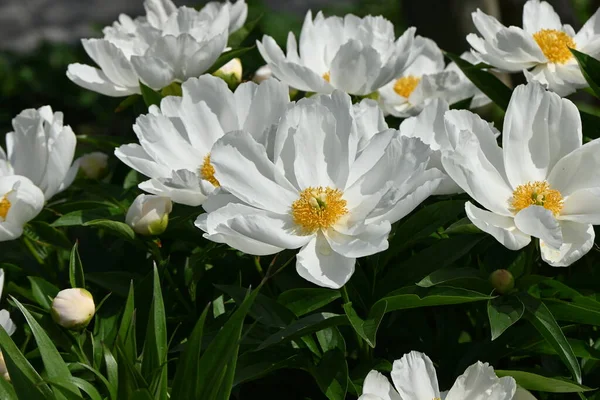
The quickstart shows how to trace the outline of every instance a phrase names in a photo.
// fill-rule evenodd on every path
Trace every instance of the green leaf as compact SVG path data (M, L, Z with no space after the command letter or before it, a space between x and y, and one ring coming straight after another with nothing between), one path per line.
M424 207L402 222L394 232L393 236L390 239L390 245L388 250L385 254L385 259L384 264L386 264L395 256L419 240L427 237L438 230L439 228L456 219L464 210L465 201L459 200L446 200Z
M470 279L480 282L488 282L484 274L478 270L473 268L449 268L447 269L442 269L435 271L421 280L415 285L426 288L459 280L462 281ZM488 284L490 291L492 290L492 286ZM455 284L450 286L456 286Z
M258 294L249 312L250 315L256 320L268 326L282 328L288 325L296 319L294 313L275 301L265 296ZM226 293L234 299L236 303L241 304L249 290L247 289L236 286L220 285L214 285L219 289Z
M600 117L596 115L580 110L580 114L582 123L583 135L588 138L593 139L600 138Z
M122 222L104 219L99 219L86 222L82 225L87 226L93 226L102 228L110 232L129 240L135 240L135 233L132 228L128 225Z
M91 221L100 220L124 214L121 210L117 208L104 207L102 208L86 209L73 211L61 216L55 221L51 225L55 227L64 226L79 226Z
M491 296L465 289L440 286L427 290L416 287L411 287L403 288L389 294L375 303L373 308L382 302L387 302L387 312L404 309L408 309L432 306L449 305L459 304L486 300L493 299Z
M149 107L152 105L160 106L161 101L163 96L158 92L143 84L140 80L139 84L143 99L147 107Z
M581 370L577 359L574 354L572 349L560 327L553 316L544 303L533 297L527 294L518 296L525 306L526 311L525 315L527 318L547 342L554 348L561 359L573 375L573 378L579 383L581 383Z
M234 383L236 385L258 379L270 373L279 369L298 369L307 370L313 366L312 355L307 349L295 349L287 348L273 347L260 351L248 352L240 356L237 363L237 368Z
M117 400L117 390L118 384L112 384L97 370L86 364L80 363L75 364L83 368L84 368L94 374L94 376L102 382L109 392L110 398L112 400ZM103 346L103 351L106 351L106 346ZM110 354L115 363L117 362Z
M580 358L596 360L600 361L600 350L593 348L589 344L582 340L567 338L568 341L575 355ZM539 354L557 355L557 353L553 347L549 343L543 340L532 346L524 347L522 351L541 353Z
M219 57L206 73L211 74L215 72L224 65L230 61L235 58L239 58L239 57L255 47L256 46L247 47L243 48L235 49L225 52L219 56Z
M114 356L108 347L103 343L102 347L103 347L104 360L108 379L109 386L108 384L109 391L111 395L112 400L117 400L117 392L119 385L118 363Z
M55 397L52 391L19 350L2 326L0 326L0 347L15 391L19 399L36 400L54 399Z
M60 289L42 278L38 277L29 276L27 277L31 284L32 292L33 297L38 304L43 308L48 311L51 309L53 299L58 293Z
M600 98L600 61L588 55L578 51L574 49L570 49L571 52L575 57L579 65L584 77L597 98Z
M491 332L491 339L494 340L498 338L503 332L515 323L523 316L524 310L524 304L515 296L500 296L496 298L489 300L487 305L487 309Z
M78 242L76 242L71 251L70 257L69 268L69 277L70 283L72 288L85 288L85 282L83 268L82 264L78 250Z
M51 386L54 386L63 389L61 392L66 394L65 391L69 393L68 399L82 399L80 392L77 388L81 389L89 396L91 400L103 400L99 393L92 384L80 378L71 377L64 379L49 379L48 382ZM74 387L77 390L73 390Z
M192 398L196 399L211 400L217 398L222 385L223 380L227 373L227 369L236 366L231 364L233 359L237 357L239 347L239 343L245 318L251 307L261 287L260 286L250 293L225 324L206 349L199 362L198 375L198 379L199 385L195 394Z
M245 40L249 35L256 27L262 18L262 14L256 18L250 21L246 22L244 26L236 31L230 34L227 46L233 48L237 48L241 46Z
M149 381L150 387L154 389L154 398L159 399L167 399L167 350L168 352L166 318L159 276L157 267L154 264L153 294L152 303L149 314L143 352L141 371L142 375Z
M454 54L446 52L445 55L458 66L471 82L485 94L497 105L504 110L507 109L512 93L510 88L509 88L495 76L491 73L483 70Z
M138 102L141 98L141 96L137 94L134 94L129 96L119 104L115 110L115 114L123 111L131 107Z
M338 349L334 349L325 353L317 366L311 369L314 377L322 391L330 400L345 400L348 384L348 367L344 353Z
M136 334L135 329L134 291L133 281L131 281L129 293L125 305L117 335L117 342L122 344L124 356L133 363L137 358Z
M69 249L72 247L71 243L64 232L55 228L46 222L38 221L33 221L28 223L28 227L32 230L25 229L24 233L32 240L40 242L65 249Z
M346 316L337 314L322 312L324 313L316 313L300 319L276 333L270 336L260 344L257 350L260 350L279 343L286 342L296 339L308 334L330 327L348 323L349 322Z
M600 304L594 300L583 296L577 297L571 302L555 299L543 299L544 303L557 320L589 325L600 326Z
M277 301L282 304L294 313L298 317L309 313L327 305L341 296L339 292L337 291L324 288L300 288L286 291L279 295Z
M71 378L71 374L65 362L60 355L53 342L48 336L44 330L23 305L18 300L11 298L24 316L31 330L37 344L47 375L50 379L67 380ZM80 393L76 386L67 382L66 387L78 394ZM57 395L57 399L62 397Z
M510 376L514 378L518 385L528 390L556 393L572 393L589 391L593 389L587 387L565 379L556 377L547 377L530 372L510 370L495 370L497 376L501 377Z
M360 318L352 307L352 303L347 303L343 305L344 310L352 326L361 338L362 337L373 349L376 345L376 333L383 317L387 309L387 302L383 301L381 302L377 302L370 311L368 318L364 320Z
M10 400L18 400L18 398L14 388L13 387L9 382L2 378L0 378L0 397L1 399Z
M192 399L199 390L200 380L199 382L200 372L200 364L204 326L207 314L210 306L207 305L195 326L186 344L185 349L181 352L172 386L171 398L176 399Z

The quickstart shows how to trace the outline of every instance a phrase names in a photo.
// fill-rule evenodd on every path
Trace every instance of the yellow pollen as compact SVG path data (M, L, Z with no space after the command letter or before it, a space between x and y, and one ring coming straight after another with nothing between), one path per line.
M561 194L558 190L551 189L547 181L536 181L520 185L516 189L513 193L513 195L509 202L510 203L511 211L515 214L524 209L533 205L542 206L552 212L556 216L559 214L563 207L563 198Z
M0 201L0 217L3 221L6 220L6 217L11 207L11 203L8 199L6 195L5 194Z
M577 47L574 41L567 33L561 31L550 29L543 29L533 34L533 37L548 60L553 63L563 64L570 60L573 56L569 49Z
M411 75L408 75L397 80L394 85L394 91L399 95L408 98L415 89L422 78Z
M291 209L293 219L296 224L300 226L305 233L312 233L320 229L327 229L333 225L344 215L348 213L346 200L342 199L343 194L340 190L327 187L309 187L300 193L300 198L293 202Z
M215 170L214 166L210 163L210 153L205 156L203 164L199 169L199 172L202 178L210 182L213 186L217 187L221 186L220 185L219 181L215 178L214 173L215 175Z
M327 72L322 75L322 76L325 81L330 82L330 72Z

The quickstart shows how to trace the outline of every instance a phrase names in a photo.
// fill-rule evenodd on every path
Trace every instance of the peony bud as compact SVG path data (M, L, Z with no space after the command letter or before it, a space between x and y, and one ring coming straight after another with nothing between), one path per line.
M93 179L97 180L102 178L106 173L107 169L107 165L108 155L104 153L100 152L92 152L84 155L78 159L80 168L86 178Z
M68 329L79 330L85 328L91 320L95 312L95 305L91 293L84 289L80 288L72 288L60 291L54 299L52 305L51 314L54 321L58 324Z
M235 88L241 83L242 79L242 72L243 70L241 60L238 58L234 58L217 70L214 75L221 78L227 83L230 88Z
M256 83L260 83L265 80L269 79L272 75L272 71L270 67L267 65L265 65L261 67L256 71L252 80Z
M2 352L0 352L0 374L6 381L10 381L10 378L6 365Z
M168 197L140 194L134 201L127 212L126 219L127 224L131 226L136 233L143 235L157 235L162 233L167 229L169 214L172 209L172 202Z
M498 269L493 272L490 276L490 281L492 285L498 293L503 294L508 292L514 288L514 278L511 272L505 269Z

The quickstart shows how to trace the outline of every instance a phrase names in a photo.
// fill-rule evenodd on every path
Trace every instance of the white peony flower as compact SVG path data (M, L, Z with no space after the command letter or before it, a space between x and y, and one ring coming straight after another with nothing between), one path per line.
M384 113L403 118L419 114L430 101L437 98L443 98L451 104L478 95L477 99L471 102L473 106L485 105L489 100L467 78L454 63L445 66L443 53L434 41L417 35L414 42L414 47L417 54L415 59L402 73L379 90L379 101Z
M172 210L172 202L168 197L140 194L131 205L126 215L126 223L132 227L135 232L142 235L157 235L165 231L167 227L169 219L169 214Z
M594 241L594 230L592 224L600 224L600 139L582 145L582 131L579 111L573 103L543 89L539 84L531 83L515 88L505 116L502 149L497 146L493 131L483 124L475 123L475 116L466 112L448 111L445 118L446 128L458 132L453 149L442 154L442 164L447 174L474 199L489 211L478 208L469 202L465 203L467 215L474 225L493 236L508 249L517 250L527 245L533 236L539 238L542 258L551 266L568 266L590 251Z
M0 241L14 240L22 235L24 225L38 215L42 209L44 204L44 193L26 177L15 175L8 176L0 176Z
M68 329L78 330L84 328L88 325L95 313L95 306L93 298L90 292L85 289L79 288L62 289L52 301L51 316L56 323Z
M138 117L134 129L140 143L124 145L115 150L115 154L122 162L152 179L139 184L140 189L150 193L170 197L174 202L194 206L202 204L206 198L220 184L214 175L210 154L213 143L227 132L243 129L259 138L264 136L285 110L289 101L288 87L275 80L268 80L259 85L249 82L241 84L232 94L224 81L214 76L205 75L185 81L182 86L182 97L167 97L162 100L160 108L155 106L150 107L149 114Z
M434 191L442 178L441 171L426 168L431 150L418 139L401 137L395 130L388 129L372 135L360 131L381 128L383 117L376 103L370 100L354 108L349 96L339 90L331 94L304 98L286 112L272 136L261 142L245 131L229 133L217 141L211 152L211 162L222 189L229 194L215 193L202 205L208 213L199 216L195 224L205 232L205 237L215 242L224 243L249 254L260 255L274 254L284 249L301 248L296 258L296 268L300 276L320 286L338 288L344 285L354 272L356 258L387 250L390 224L405 216Z
M560 17L548 2L536 0L530 0L525 3L523 11L523 29L514 26L506 27L494 18L478 10L472 14L474 24L482 37L472 34L467 35L467 40L472 46L474 55L479 59L502 71L513 72L523 71L528 81L536 81L564 97L577 89L588 86L576 61L569 48L573 48L594 57L600 56L600 9L585 24L577 34L570 25L561 25Z
M104 37L100 39L83 39L82 43L89 56L95 61L99 68L81 64L70 64L66 75L78 85L105 95L117 97L140 93L139 80L156 91L174 82L181 82L191 77L198 77L210 68L226 47L229 34L243 25L247 15L247 6L244 0L238 0L235 4L210 2L200 11L186 7L177 8L170 0L145 0L146 16L134 19L122 14L118 21L103 30Z
M446 172L441 162L442 152L452 150L456 144L461 130L473 131L481 142L491 141L495 142L500 133L493 125L484 120L477 115L465 110L454 110L448 113L449 105L444 99L433 99L418 116L405 119L399 126L400 135L410 137L417 137L430 147L433 151L430 161L430 167ZM463 191L446 173L442 182L434 194L441 195L462 193ZM449 122L444 119L446 115Z
M493 368L487 363L478 362L468 367L462 375L458 377L450 390L445 392L440 392L435 368L428 356L419 352L413 351L403 356L400 360L394 361L391 376L394 385L393 387L385 376L374 370L369 373L364 381L363 393L358 400L438 400L442 399L449 400L509 400L518 398L515 394L517 388L514 378L510 377L497 378Z
M101 152L92 152L86 154L82 156L76 161L85 176L90 179L98 179L102 178L105 174L107 170L108 166L108 154Z
M70 126L63 126L63 115L60 111L53 113L50 106L45 106L38 109L26 109L13 119L12 124L14 131L6 134L7 156L0 148L0 172L5 175L20 175L26 177L43 191L46 201L70 186L77 173L79 163L73 163L73 159L76 145L76 137Z
M368 95L379 89L395 77L399 76L414 56L412 48L415 28L410 28L396 41L392 23L380 16L376 17L368 16L362 19L349 13L343 18L335 16L325 18L320 11L314 20L310 11L306 15L299 40L299 50L294 34L290 32L287 41L287 55L285 55L272 37L264 35L262 42L257 41L258 49L272 71L274 76L294 88L303 91L321 93L331 93L335 88L354 95Z

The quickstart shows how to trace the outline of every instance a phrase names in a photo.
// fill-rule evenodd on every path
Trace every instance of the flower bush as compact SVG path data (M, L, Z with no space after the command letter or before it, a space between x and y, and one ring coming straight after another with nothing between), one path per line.
M97 38L83 39L83 49L98 67L87 65L84 56L48 57L52 68L59 66L61 88L22 93L6 83L3 93L32 101L2 120L10 120L0 161L0 399L245 399L256 398L396 400L600 399L600 277L595 230L600 221L600 118L596 109L580 99L600 99L600 12L595 11L576 34L545 1L528 0L523 7L523 28L505 25L477 9L471 14L477 31L464 38L472 50L459 55L443 50L416 27L396 26L382 15L308 13L299 30L275 36L252 1L211 2L199 8L179 7L170 0L145 0L145 14L134 18L122 15ZM521 84L504 84L505 72L521 73ZM66 101L40 104L58 93Z

